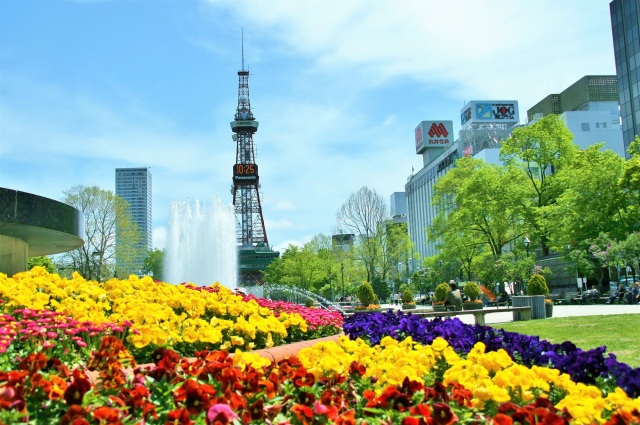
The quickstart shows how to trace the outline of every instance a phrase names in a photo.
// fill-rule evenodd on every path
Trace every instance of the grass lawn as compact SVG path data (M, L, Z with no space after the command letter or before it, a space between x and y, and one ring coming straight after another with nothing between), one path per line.
M586 350L606 345L607 352L615 354L617 359L635 368L640 367L640 314L621 314L617 315L587 316L545 319L496 324L491 326L496 328L528 335L538 336L553 343L561 343L565 341L571 341L579 347Z

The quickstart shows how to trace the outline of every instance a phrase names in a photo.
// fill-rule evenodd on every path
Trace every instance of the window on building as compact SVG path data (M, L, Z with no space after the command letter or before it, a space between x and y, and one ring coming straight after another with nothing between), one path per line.
M589 123L581 123L581 127L582 131L590 131L590 127Z

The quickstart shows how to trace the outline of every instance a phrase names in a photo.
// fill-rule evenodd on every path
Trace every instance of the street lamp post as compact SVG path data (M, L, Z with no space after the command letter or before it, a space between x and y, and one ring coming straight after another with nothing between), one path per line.
M341 263L341 271L342 289L342 301L345 301L346 299L344 283L344 265L345 264Z
M331 271L329 271L329 275L330 293L330 301L333 302L333 296L332 279L332 275Z
M93 252L92 253L92 257L94 264L95 269L96 267L96 279L99 283L100 281L100 272L101 264L99 263L101 252L99 251L95 251Z
M529 253L529 249L530 241L526 236L523 241L524 245L525 245L527 257L528 257Z

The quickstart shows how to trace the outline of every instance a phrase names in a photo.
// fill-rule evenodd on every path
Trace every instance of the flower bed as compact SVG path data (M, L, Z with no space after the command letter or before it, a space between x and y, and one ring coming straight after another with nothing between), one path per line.
M173 285L133 276L126 280L111 279L103 283L87 281L76 272L70 280L48 273L41 267L35 267L30 271L17 274L10 278L0 273L0 300L4 302L0 312L10 313L16 309L26 308L31 310L54 311L79 323L102 324L127 324L132 331L126 334L125 344L139 362L145 362L157 347L170 346L183 355L190 356L199 350L228 349L254 350L341 333L342 317L339 312L305 307L289 303L274 302L249 296L238 295L217 283L209 287L197 287L193 285ZM47 342L54 345L57 337L50 337Z
M139 360L123 341L136 334L136 323L94 325L56 312L17 308L3 290L3 277L0 273L0 295L5 302L0 331L0 342L7 350L0 358L0 423L125 424L330 424L442 424L467 423L481 424L544 423L609 424L640 423L640 371L616 361L614 356L606 356L604 347L584 352L568 342L556 345L536 338L477 325L466 325L456 318L428 320L403 312L357 313L345 320L344 333L336 342L320 342L283 361L272 362L240 349L200 349L190 359L173 349L177 345L166 344L151 351L152 366L137 366ZM87 370L99 375L97 382L87 379ZM245 303L260 307L261 300L249 299ZM235 299L230 299L229 307L236 308Z

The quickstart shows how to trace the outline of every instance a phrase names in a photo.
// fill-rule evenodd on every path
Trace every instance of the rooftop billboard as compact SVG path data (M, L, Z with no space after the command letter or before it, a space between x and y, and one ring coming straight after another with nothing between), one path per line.
M506 122L519 123L518 101L512 100L498 101L494 100L488 100L484 101L472 101L466 104L461 110L461 124L463 129L474 123L484 123L493 122L508 123Z
M424 153L425 150L429 148L440 147L449 147L454 140L453 127L453 122L449 120L442 120L440 121L423 121L415 128L415 135L416 153L419 154Z

